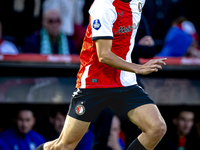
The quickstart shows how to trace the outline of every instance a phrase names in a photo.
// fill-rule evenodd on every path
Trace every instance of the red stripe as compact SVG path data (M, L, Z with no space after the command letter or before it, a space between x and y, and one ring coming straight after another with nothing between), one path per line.
M114 34L112 47L111 51L125 60L126 60L126 57L129 50L130 45L131 45L130 41L131 41L132 30L129 32L124 33L120 32L120 28L123 29L123 28L128 29L130 25L131 26L133 25L132 14L131 8L130 7L130 3L125 3L119 0L115 0L113 3L114 7L115 6L117 14L117 19L115 23L113 25L113 32ZM117 82L121 83L120 78L121 69L120 71L119 69L117 75L116 79L120 80ZM122 51L123 49L123 53Z

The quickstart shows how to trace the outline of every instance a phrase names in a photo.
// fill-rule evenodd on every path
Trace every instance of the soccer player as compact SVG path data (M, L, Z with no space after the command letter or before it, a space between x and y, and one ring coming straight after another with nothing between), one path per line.
M131 63L131 54L134 44L134 40L140 19L145 0L95 0L89 11L90 15L90 19L84 40L80 56L81 65L77 77L76 89L72 96L71 103L65 123L64 127L59 138L40 146L37 150L73 150L87 130L91 122L94 120L101 110L108 106L116 112L122 117L127 117L140 128L142 132L137 139L132 142L128 149L129 150L152 150L159 142L166 132L166 124L153 100L148 95L136 82L136 74L141 74L145 75L153 72L157 72L165 62L166 58L154 59L142 65Z

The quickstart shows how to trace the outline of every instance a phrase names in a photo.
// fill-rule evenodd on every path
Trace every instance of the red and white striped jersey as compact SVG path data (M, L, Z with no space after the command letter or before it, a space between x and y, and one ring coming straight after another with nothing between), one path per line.
M144 4L145 0L133 0L129 2L124 2L120 0L95 0L89 11L90 15L90 19L89 23L84 40L81 52L80 57L81 64L80 69L77 75L77 81L76 88L108 88L129 86L137 84L136 79L135 73L120 70L99 62L96 50L95 40L100 39L112 39L112 46L111 51L115 54L128 62L131 62L131 53L133 49L134 45L134 40L141 17L142 8Z

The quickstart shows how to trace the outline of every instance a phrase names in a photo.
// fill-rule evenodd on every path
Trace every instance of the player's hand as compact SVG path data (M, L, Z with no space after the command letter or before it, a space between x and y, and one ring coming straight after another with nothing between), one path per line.
M160 58L158 59L153 59L144 64L140 66L138 73L139 74L146 75L153 72L157 72L159 70L157 69L162 69L162 65L166 65L165 61L166 61L167 58Z

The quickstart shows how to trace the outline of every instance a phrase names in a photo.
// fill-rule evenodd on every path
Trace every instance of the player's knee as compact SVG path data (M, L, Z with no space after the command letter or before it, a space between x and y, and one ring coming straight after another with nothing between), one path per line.
M165 122L161 121L160 122L154 123L151 129L152 129L151 133L153 137L154 135L154 137L159 139L162 138L164 136L167 130L167 126L166 126Z

